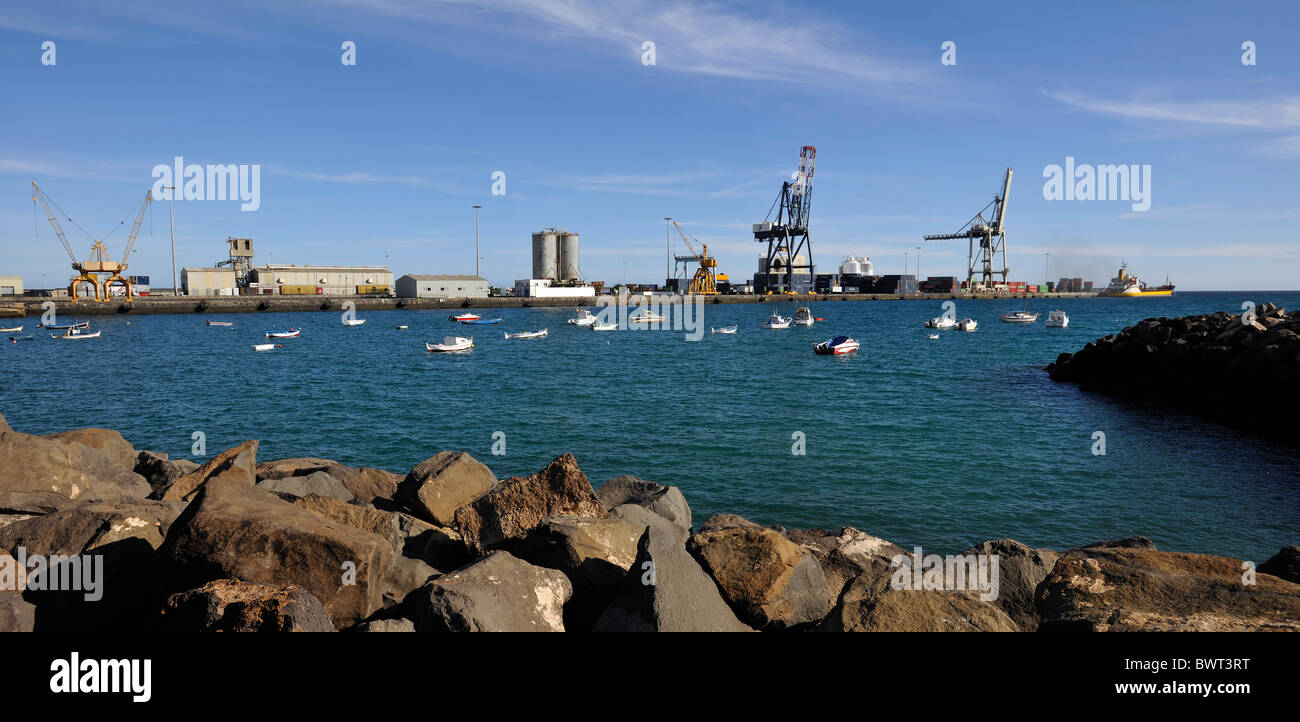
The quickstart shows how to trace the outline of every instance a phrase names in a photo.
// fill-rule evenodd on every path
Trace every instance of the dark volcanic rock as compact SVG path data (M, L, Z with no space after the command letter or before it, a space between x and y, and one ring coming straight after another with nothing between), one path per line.
M353 500L355 496L337 479L324 471L318 471L307 475L286 477L277 479L267 479L257 482L257 488L283 496L298 498L314 495L326 497L345 502Z
M647 527L638 542L638 554L618 593L596 622L594 631L620 632L625 631L720 631L731 632L752 630L740 621L721 596L715 583L674 536L654 527Z
M194 471L175 480L175 482L156 497L168 501L190 501L202 486L211 479L222 478L251 487L256 483L256 454L259 444L258 440L251 440L220 453Z
M200 465L187 459L170 460L166 453L146 451L140 451L137 456L134 468L135 472L145 478L153 490L150 496L154 498L160 498L165 491L179 478L196 471Z
M1300 585L1266 574L1257 574L1253 585L1245 583L1243 561L1222 557L1131 548L1094 548L1064 552L1035 594L1041 631L1300 631Z
M829 612L833 603L821 565L812 554L773 530L760 528L733 527L714 531L703 531L690 538L686 548L713 579L726 600L744 623L757 628L785 629L818 622Z
M544 469L529 477L513 477L498 484L472 502L460 507L454 515L454 528L460 533L472 554L479 555L487 550L506 547L522 539L547 517L561 515L607 518L607 514L573 456L565 454L556 458Z
M999 597L991 602L999 607L1011 617L1022 630L1033 631L1038 627L1038 619L1034 596L1036 588L1051 571L1060 555L1050 549L1034 549L1012 539L1000 539L984 542L965 551L961 555L988 555L997 557L999 566Z
M169 599L164 613L167 631L192 632L332 632L336 631L319 600L302 588L294 585L280 586L257 584L231 579L222 579L210 582L196 589L174 595Z
M1151 539L1144 536L1136 536L1112 540L1108 540L1095 542L1079 547L1079 549L1112 548L1144 549L1154 551L1158 550L1155 544Z
M150 489L144 478L113 460L100 451L80 443L0 430L0 491L0 511L12 513L45 513L78 504L123 498L142 499L149 495Z
M386 470L370 467L350 467L331 460L315 458L290 458L257 463L256 468L257 481L273 480L301 476L308 476L320 471L338 480L350 494L363 503L370 503L379 498L387 499L393 496L402 477Z
M689 538L690 532L656 513L642 506L631 504L626 504L615 507L609 511L609 516L630 523L638 529L638 533L646 528L654 528L683 543Z
M547 519L512 550L513 554L533 564L563 571L573 585L574 593L564 612L566 631L587 631L620 588L637 555L637 545L643 528L616 518L596 519L572 516L556 516Z
M1276 555L1257 567L1258 572L1272 575L1291 582L1300 583L1300 547L1292 545L1283 548Z
M668 486L630 476L624 475L608 480L595 494L607 511L625 504L634 504L645 508L658 514L688 533L692 526L691 511L679 488L675 486Z
M980 600L978 591L961 591L894 589L888 576L864 575L848 585L835 608L816 631L859 632L1020 631L1014 621L996 605Z
M826 579L828 595L833 605L851 581L862 576L888 576L891 572L891 561L895 556L905 554L904 550L889 541L871 535L852 527L841 527L832 532L820 530L790 530L785 534L790 540L809 550L819 561Z
M562 572L531 565L504 551L497 551L455 572L434 579L408 597L406 605L418 631L491 631L564 632L563 608L573 592L571 584Z

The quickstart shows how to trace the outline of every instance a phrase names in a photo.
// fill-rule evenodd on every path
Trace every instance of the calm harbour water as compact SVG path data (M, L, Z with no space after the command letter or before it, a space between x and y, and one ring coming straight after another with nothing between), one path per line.
M104 336L81 342L55 341L29 317L20 343L2 343L6 372L0 391L0 410L18 431L45 433L86 426L117 428L136 446L191 459L191 433L204 431L209 456L252 437L261 440L260 460L311 455L402 472L440 450L465 449L503 476L533 473L560 452L572 452L596 486L622 472L682 487L699 523L710 513L733 512L764 523L796 527L854 526L908 547L953 553L985 539L1011 537L1034 546L1064 547L1124 535L1147 534L1163 549L1223 554L1262 562L1284 545L1300 542L1300 470L1292 449L1191 418L1152 411L1052 382L1041 368L1059 355L1144 318L1240 309L1243 300L1300 308L1300 292L1180 293L1172 298L1031 300L1028 307L1043 314L1034 326L1003 324L998 314L1021 307L1022 301L958 301L957 315L980 321L977 333L944 332L929 341L922 321L940 314L939 301L821 302L811 308L825 320L812 329L766 330L758 327L774 307L791 316L793 303L707 305L704 327L739 324L739 333L686 342L681 331L592 332L565 324L573 309L502 309L500 326L458 326L442 311L365 312L366 326L343 327L337 313L115 316L91 319ZM843 332L863 342L858 355L814 357L811 344ZM476 348L468 354L427 354L422 343L454 334L474 335ZM303 329L272 353L254 353L265 330ZM505 341L501 333L546 327L549 339ZM1042 322L1052 307L1068 311L1069 329L1047 329ZM1093 455L1093 431L1106 433L1107 454ZM492 456L493 433L505 432L506 455ZM806 455L791 454L795 431L806 436ZM234 328L205 327L203 318L234 321Z

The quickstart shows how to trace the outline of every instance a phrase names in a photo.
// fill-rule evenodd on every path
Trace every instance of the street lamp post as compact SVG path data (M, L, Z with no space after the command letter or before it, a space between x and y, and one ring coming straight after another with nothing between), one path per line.
M171 255L173 275L173 296L178 296L179 292L175 256L174 212L174 204L175 186L164 186L164 189L169 190L169 218L171 242Z
M475 260L476 264L475 271L476 271L475 275L479 277L479 262L480 258L479 251L479 210L482 206L477 204L472 206L475 210L475 230L476 234L475 239Z
M919 271L920 265L921 246L916 247L917 253L917 259L916 276L919 284L920 279L920 275L921 275Z
M1045 270L1044 285L1043 289L1046 290L1046 285L1050 277L1049 268L1050 252L1045 252Z
M666 253L666 271L665 278L666 280L672 277L671 270L671 241L669 225L671 221L671 217L663 217L666 222L665 227Z

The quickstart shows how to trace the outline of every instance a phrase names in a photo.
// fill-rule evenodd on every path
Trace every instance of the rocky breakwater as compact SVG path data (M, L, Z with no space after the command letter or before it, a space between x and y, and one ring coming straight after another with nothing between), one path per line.
M1269 303L1254 308L1252 313L1220 313L1176 318L1152 318L1087 344L1075 354L1064 353L1045 368L1053 380L1077 383L1084 390L1137 400L1146 400L1201 415L1219 423L1254 430L1294 444L1300 439L1300 419L1292 411L1300 400L1300 311L1288 312Z
M533 475L500 479L466 452L442 452L417 464L405 475L311 458L257 461L258 441L247 441L198 464L135 448L115 431L91 428L39 437L14 431L0 421L0 631L732 631L1300 630L1300 550L1291 546L1246 575L1240 559L1159 551L1145 538L1108 541L1068 550L1035 549L1009 539L985 541L923 573L901 575L900 561L914 552L854 528L799 530L767 526L730 514L715 515L697 527L681 489L629 476L617 476L595 489L572 455L561 455ZM994 588L953 587L950 567L974 559L996 559Z

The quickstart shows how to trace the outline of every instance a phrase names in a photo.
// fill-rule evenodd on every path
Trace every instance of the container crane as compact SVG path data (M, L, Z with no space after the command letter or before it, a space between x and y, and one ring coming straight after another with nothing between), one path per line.
M813 263L809 230L810 210L816 148L809 145L801 149L799 164L790 181L785 182L765 221L753 225L754 241L767 244L766 260L760 274L763 288L769 292L776 291L788 294L797 293L794 277L796 270L807 271L809 291L813 284ZM800 261L801 252L806 252L805 261Z
M679 264L699 263L687 293L691 295L717 295L716 276L717 259L708 255L708 248L706 244L701 244L702 251L697 254L691 240L680 226L674 221L671 221L691 254L674 256L674 260Z
M1005 212L1013 171L1010 167L1005 171L1004 184L1000 195L995 195L993 200L955 233L923 236L924 240L930 241L968 239L968 265L967 288L972 290L977 256L974 242L979 241L978 257L982 266L981 283L986 287L992 284L994 274L1000 274L1005 285L1009 271L1006 263L1005 246ZM997 255L1001 256L1001 269L994 269L993 265ZM989 221L984 218L984 213L991 210Z
M128 268L127 261L135 243L145 213L152 199L151 190L147 191L134 221L121 262L113 262L108 257L108 250L101 240L93 240L89 260L78 261L52 208L52 203L37 184L33 182L34 202L39 201L46 213L48 220L69 257L72 267L77 274L70 283L69 294L73 301L78 301L78 289L82 283L89 284L93 290L96 302L108 300L111 287L118 285L124 286L126 299L134 299L134 294L131 282L120 274ZM107 278L101 281L100 274L108 274Z

